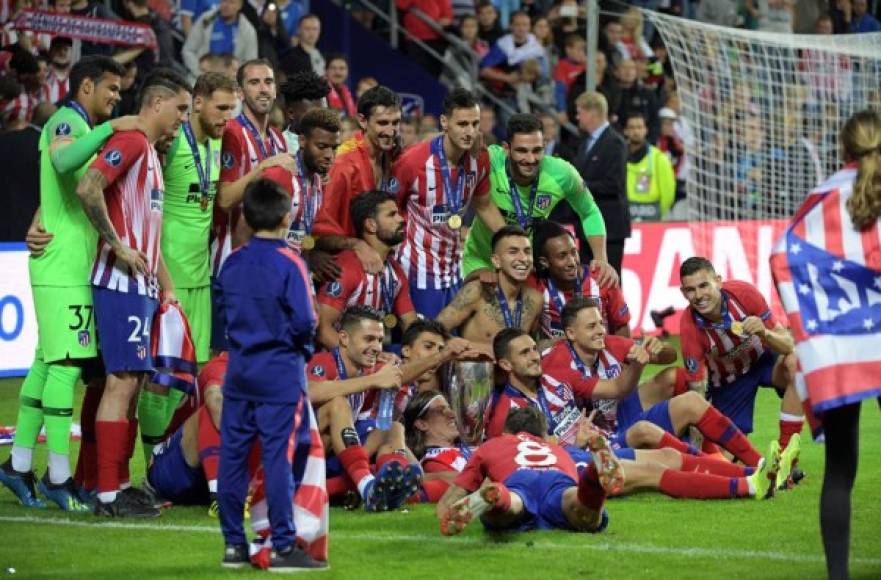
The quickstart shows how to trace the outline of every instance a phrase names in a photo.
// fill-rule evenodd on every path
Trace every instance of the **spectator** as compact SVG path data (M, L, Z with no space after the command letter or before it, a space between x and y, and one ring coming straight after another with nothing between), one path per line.
M512 105L516 86L520 81L519 65L529 59L537 59L541 65L543 76L549 76L544 50L530 31L530 18L526 13L517 12L512 15L511 22L511 33L500 38L492 47L490 51L481 62L480 77L490 83L490 89L497 95L508 100Z
M543 134L545 141L545 154L559 157L571 162L572 158L572 151L561 142L559 132L560 128L559 123L556 117L549 113L544 113L539 116L542 122Z
M644 22L642 12L635 7L631 7L622 15L620 20L622 29L620 43L629 58L640 63L643 63L654 55L644 35Z
M468 46L469 50L454 44L447 48L444 55L444 70L439 81L450 89L461 87L473 92L475 85L475 73L477 64L489 51L489 46L485 41L478 37L478 23L475 16L467 16L462 19L459 28L459 35L464 44Z
M534 20L532 31L537 41L544 48L545 61L548 66L548 70L552 70L555 65L556 65L559 53L555 41L554 32L551 27L547 18L541 17Z
M326 75L330 88L330 92L328 96L328 107L337 110L344 117L355 117L357 113L355 103L350 90L347 84L349 72L348 64L344 55L340 54L334 54L327 57L327 64Z
M7 120L4 114L4 132L0 134L0 170L7 181L4 187L4 210L0 219L0 242L19 242L23 240L33 217L40 203L39 172L39 143L41 126L56 109L51 103L43 103L38 106L33 116L33 124L19 116Z
M194 23L205 13L217 8L220 0L180 0L180 24L185 36L188 36Z
M571 35L576 35L583 39L586 38L586 20L584 10L579 7L576 0L563 0L556 9L551 11L549 17L553 26L553 33L555 37L558 53L564 52L566 39Z
M659 128L657 118L658 106L657 99L653 93L639 82L637 78L637 64L631 60L622 60L616 68L616 76L621 89L620 100L616 111L617 123L619 127L623 127L623 121L633 113L638 112L643 114L647 121L649 132L649 139L652 143L657 140Z
M69 86L68 77L72 64L72 49L73 43L70 38L56 37L51 40L48 56L49 70L41 94L41 100L46 102L57 103L64 99L67 94Z
M290 49L291 42L284 27L283 21L279 14L278 7L275 0L243 0L241 15L247 19L256 32L258 49L258 58L266 59L271 63L274 69L279 69L279 54Z
M438 120L436 116L432 114L424 114L419 121L419 130L420 134L434 134L438 132Z
M199 61L200 73L210 72L214 72L222 74L234 79L236 78L236 73L240 65L239 60L233 55L228 53L222 54L213 54L209 53L201 57Z
M848 32L853 33L857 33L876 32L881 31L881 23L873 16L867 12L868 6L867 0L850 0L852 15L844 19L848 24ZM847 14L847 9L844 13Z
M607 23L601 36L600 43L600 49L606 56L607 62L613 66L623 59L629 59L630 55L626 48L621 41L623 33L623 29L619 21L613 20Z
M321 30L321 20L316 14L307 14L300 19L298 29L297 44L283 55L280 62L280 69L286 76L290 77L300 72L311 70L321 77L327 73L325 59L317 48Z
M553 72L553 78L555 85L555 103L558 111L566 111L566 100L573 83L586 69L586 42L584 38L571 33L566 39L564 56L557 63Z
M418 9L431 19L434 23L443 28L451 26L453 17L451 0L395 0L397 8L404 12L403 21L404 28L408 32L405 47L407 54L431 74L436 77L440 75L442 64L412 39L417 39L437 53L443 54L446 44L441 33L409 10Z
M502 141L501 131L496 122L496 116L494 108L490 106L480 106L480 123L479 128L485 145L489 145L496 144Z
M376 78L372 77L362 77L358 82L356 86L356 100L360 98L363 94L363 93L372 88L379 85L379 83Z
M620 102L620 87L615 77L608 68L606 53L598 51L596 57L596 81L597 85L595 89L605 97L610 111L616 111ZM568 119L574 119L576 115L576 108L575 101L586 88L586 72L582 72L572 83L567 95L567 103L566 110ZM614 123L618 120L616 115L610 114L610 121Z
M627 176L627 194L631 219L635 221L658 221L664 218L674 203L676 186L675 177L670 159L662 152L647 141L648 132L645 119L641 112L633 112L624 122L624 132L628 145Z
M659 111L660 129L660 134L657 144L657 148L668 156L673 166L676 185L675 199L670 213L676 213L675 219L685 219L686 215L676 211L677 204L685 199L685 178L687 166L687 162L684 142L678 133L677 126L678 117L675 111L668 107L664 107ZM667 219L672 218L668 214Z
M277 10L282 22L286 37L291 45L296 45L299 28L299 23L306 13L305 9L301 0L276 0Z
M258 43L255 29L247 20L241 16L242 0L221 0L219 7L203 14L196 20L187 38L182 51L183 60L193 80L199 75L199 58L206 53L223 54L233 54L241 63L258 58Z
M727 0L701 0L698 5L696 15L696 19L702 22L721 26L732 27L736 26L738 18L737 9L737 3Z
M747 9L757 20L757 29L760 31L792 34L794 29L794 4L793 0L746 0Z
M112 20L119 20L119 16L109 9L105 3L94 0L73 0L70 5L70 13L75 15ZM75 40L73 46L73 61L76 62L83 56L94 54L110 55L115 51L112 45L93 43L85 41Z
M521 63L519 71L519 80L515 87L515 92L517 104L517 108L520 113L538 113L554 109L554 88L552 82L542 75L541 65L534 59L530 59Z
M453 24L458 27L466 17L474 17L476 12L475 9L475 0L451 0L451 5L453 17Z
M8 118L16 122L30 123L34 110L40 101L42 88L46 77L46 69L34 55L23 50L17 50L9 61L9 67L13 77L21 87L17 97L8 102L3 110L4 119Z
M419 121L414 117L405 117L401 119L400 130L401 148L405 149L419 141Z
M355 118L348 117L341 119L340 124L341 129L340 132L340 143L343 144L352 139L357 131L359 131L359 126Z
M477 18L479 26L479 31L478 36L490 46L494 45L504 34L504 32L498 20L498 13L496 9L489 0L482 0L477 8Z
M157 65L175 69L183 74L187 71L177 59L177 53L174 38L174 30L169 22L161 18L148 7L148 0L123 0L123 7L127 13L123 16L128 20L149 25L153 31L157 41L158 55L151 49L135 49L130 51L132 60L136 61L138 69L138 81L143 80Z

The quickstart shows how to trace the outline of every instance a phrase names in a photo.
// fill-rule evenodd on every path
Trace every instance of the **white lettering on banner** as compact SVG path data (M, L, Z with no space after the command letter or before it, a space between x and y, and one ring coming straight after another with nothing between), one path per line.
M642 314L643 298L643 283L638 273L628 268L628 255L634 255L639 256L642 251L642 244L643 234L642 230L634 228L629 238L625 241L624 254L624 258L621 270L621 284L631 316L631 327L635 327Z
M23 243L0 243L0 272L4 272L0 279L0 377L9 376L24 376L32 363L37 341L37 329L28 272L28 254Z
M713 232L713 250L711 260L715 267L717 273L725 280L734 279L754 284L754 279L747 260L747 254L742 242L740 234L737 228L733 226L715 228Z

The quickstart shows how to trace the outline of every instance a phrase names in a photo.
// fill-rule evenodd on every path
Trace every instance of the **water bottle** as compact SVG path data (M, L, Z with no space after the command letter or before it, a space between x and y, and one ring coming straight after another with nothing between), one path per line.
M383 431L387 431L391 429L394 409L394 405L397 392L397 389L381 389L379 397L379 403L376 424L377 429Z

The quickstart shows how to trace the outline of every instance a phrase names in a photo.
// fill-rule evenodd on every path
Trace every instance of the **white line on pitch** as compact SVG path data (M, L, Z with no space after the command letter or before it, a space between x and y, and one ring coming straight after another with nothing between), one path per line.
M778 561L820 563L825 562L821 555L766 551L708 548L682 548L624 543L585 543L577 545L579 550L587 549L596 551L656 554L664 554L687 557L743 559L761 559ZM0 516L0 522L94 528L146 530L164 532L191 532L219 534L219 526L211 526L117 522L94 522L56 518L44 518L29 516ZM439 539L425 535L381 534L374 533L366 534L335 530L331 530L331 538L337 538L349 541L368 541L423 542ZM571 550L574 545L551 542L530 540L535 549L558 549ZM450 543L480 544L491 546L505 544L492 544L483 539L468 537L443 539ZM869 565L881 565L881 558L852 557L850 562Z

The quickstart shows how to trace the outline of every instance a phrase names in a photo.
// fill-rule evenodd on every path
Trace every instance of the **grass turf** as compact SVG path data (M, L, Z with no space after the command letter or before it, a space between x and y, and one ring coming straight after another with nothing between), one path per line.
M605 533L593 535L553 531L490 536L475 523L459 538L443 538L439 533L432 506L418 505L397 513L371 514L331 509L330 556L331 570L320 575L324 578L627 578L821 578L825 573L819 529L818 506L823 470L823 446L804 441L800 465L808 475L798 487L771 500L691 501L670 499L658 494L646 493L608 502L611 524ZM173 507L156 520L107 522L88 515L72 516L51 507L44 510L25 510L8 491L0 487L0 576L34 578L161 578L266 577L259 571L224 571L219 566L223 546L217 521L208 516L205 508ZM851 568L853 578L881 578L881 509L877 500L881 477L881 414L873 401L863 405L861 432L861 463L853 497L853 518ZM756 408L756 431L749 437L762 453L777 432L778 399L770 389L761 389ZM19 379L0 380L0 424L15 424ZM143 455L138 447L132 466L136 482L143 476ZM37 447L37 473L41 476L46 460L45 446ZM9 446L0 448L0 462L9 455Z

